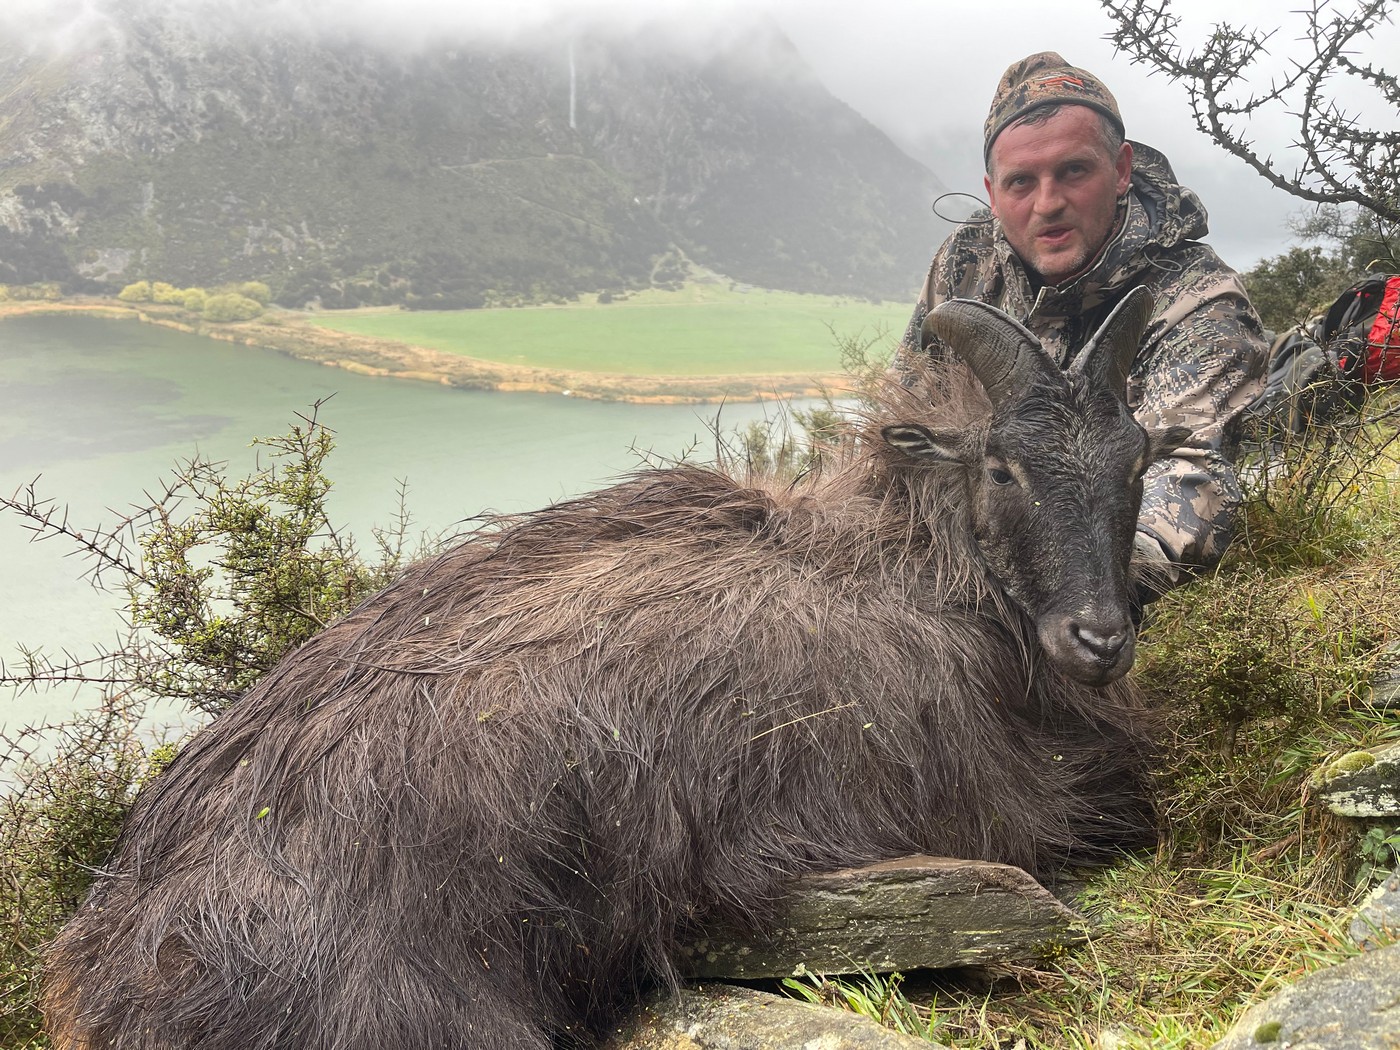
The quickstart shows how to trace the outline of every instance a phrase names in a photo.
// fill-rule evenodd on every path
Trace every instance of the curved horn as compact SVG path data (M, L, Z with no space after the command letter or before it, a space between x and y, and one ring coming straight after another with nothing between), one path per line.
M1043 350L1035 336L1016 320L994 307L975 300L957 299L941 303L924 320L922 333L925 343L931 333L943 341L968 365L981 383L994 407L1020 395L1039 376L1058 374L1058 368Z
M1068 371L1082 373L1105 383L1127 402L1127 379L1142 336L1155 308L1154 298L1148 290L1140 286L1133 289L1120 301L1094 335L1070 364Z

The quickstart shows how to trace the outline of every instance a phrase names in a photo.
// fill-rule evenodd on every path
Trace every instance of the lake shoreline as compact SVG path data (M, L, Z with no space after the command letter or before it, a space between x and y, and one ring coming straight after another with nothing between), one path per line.
M693 404L771 401L839 395L846 387L848 378L837 372L820 375L773 374L769 375L659 376L595 373L503 364L395 341L338 332L312 324L304 312L272 308L253 321L214 323L194 319L178 306L149 303L131 304L113 298L71 297L60 300L24 300L0 302L0 318L49 314L138 321L190 334L282 353L297 358L366 375L442 385L462 389L556 394L587 399L647 404Z

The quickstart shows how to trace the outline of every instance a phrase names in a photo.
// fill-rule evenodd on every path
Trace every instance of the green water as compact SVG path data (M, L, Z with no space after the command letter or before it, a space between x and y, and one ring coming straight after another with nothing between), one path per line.
M232 473L243 474L256 463L251 438L282 433L318 399L329 398L318 417L337 432L337 448L329 463L332 516L368 541L370 526L392 523L399 480L406 481L415 530L436 535L485 510L524 511L591 488L640 464L634 448L672 457L698 445L702 459L713 446L714 406L653 406L590 402L559 396L465 392L437 386L361 376L279 355L128 322L60 316L0 320L0 491L9 494L39 476L39 492L68 507L72 522L84 528L110 521L155 490L174 463L195 453L230 462ZM112 598L77 580L86 564L58 540L31 544L18 516L0 513L0 658L11 664L20 645L90 651L94 643L114 636L120 624ZM0 690L0 726L14 726L59 713L79 702L70 690L11 696ZM720 413L722 430L777 412L773 405L728 405Z

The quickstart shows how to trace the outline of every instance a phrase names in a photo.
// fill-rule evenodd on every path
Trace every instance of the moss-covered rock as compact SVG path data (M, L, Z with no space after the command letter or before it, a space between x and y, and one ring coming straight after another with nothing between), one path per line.
M1400 743L1383 749L1352 752L1335 759L1313 775L1311 786L1314 792L1333 812L1343 816L1364 818L1385 817L1400 817Z

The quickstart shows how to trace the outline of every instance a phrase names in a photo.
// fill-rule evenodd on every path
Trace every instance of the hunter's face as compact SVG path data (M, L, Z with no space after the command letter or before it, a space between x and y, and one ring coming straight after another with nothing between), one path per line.
M1104 142L1098 113L1082 105L1066 106L1043 123L1015 125L1002 132L993 143L986 185L993 214L1000 220L1005 237L1022 261L1049 285L1062 285L1086 269L1114 230L1117 200L1130 185L1132 148L1125 142L1113 156Z

